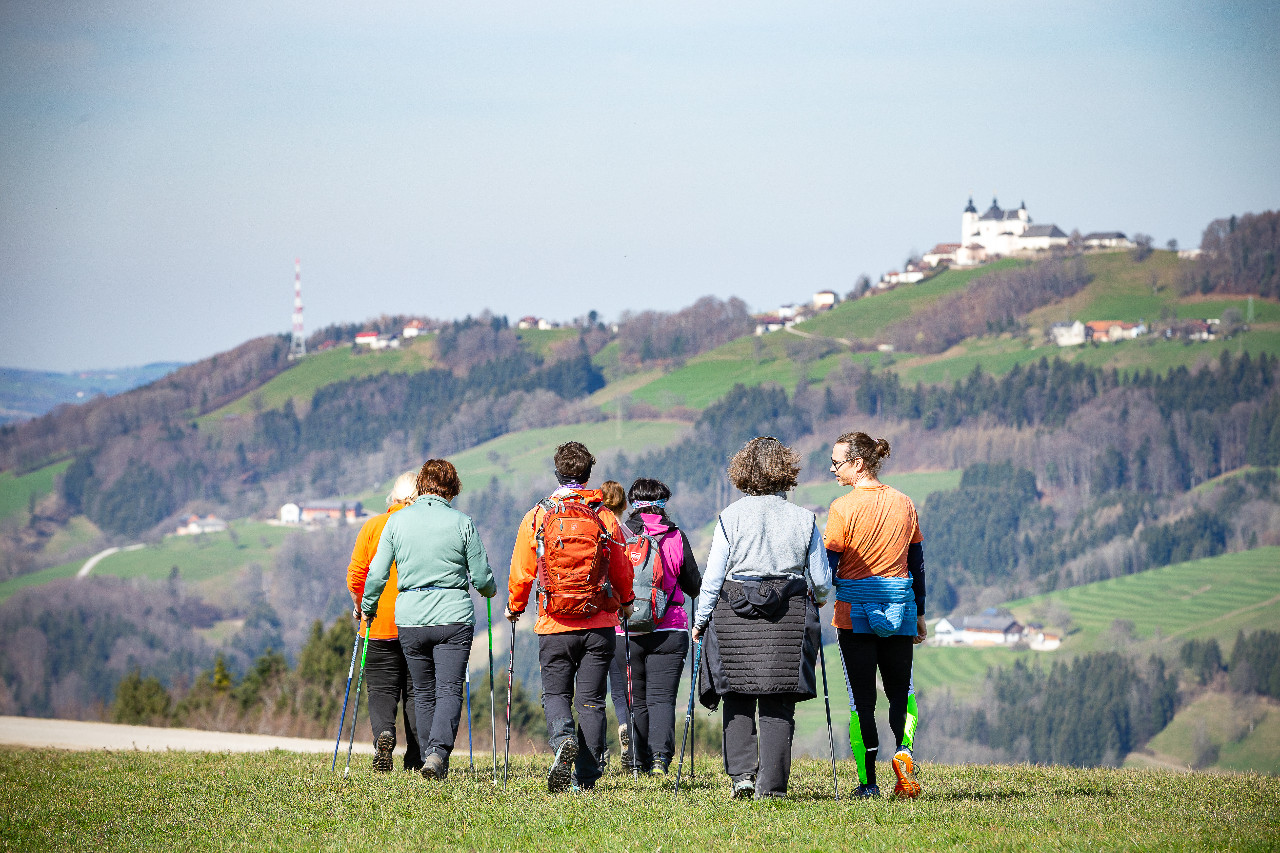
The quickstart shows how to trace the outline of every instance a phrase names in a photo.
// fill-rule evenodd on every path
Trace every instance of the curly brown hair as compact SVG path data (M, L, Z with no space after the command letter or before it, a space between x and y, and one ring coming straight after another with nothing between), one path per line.
M728 476L735 487L748 495L766 495L789 491L797 485L798 474L801 468L799 455L774 437L758 437L749 441L732 457L728 470Z
M432 494L451 501L459 494L462 488L456 469L451 462L441 459L429 459L422 466L418 473L416 481L416 490L419 495Z
M554 463L557 473L569 481L582 485L589 480L596 459L582 443L575 441L570 441L558 446L554 455Z
M867 471L873 476L878 476L880 467L883 460L890 457L890 445L885 438L873 439L864 432L852 431L843 434L838 437L835 444L845 444L848 448L846 455L846 460L851 461L855 458L862 459Z

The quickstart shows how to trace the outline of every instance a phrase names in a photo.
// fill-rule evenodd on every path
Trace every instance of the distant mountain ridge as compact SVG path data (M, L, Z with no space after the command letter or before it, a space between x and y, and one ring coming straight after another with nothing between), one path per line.
M30 370L0 366L0 424L16 423L43 415L59 405L82 403L100 395L112 396L153 382L185 365L179 362L157 362L137 367L61 372Z

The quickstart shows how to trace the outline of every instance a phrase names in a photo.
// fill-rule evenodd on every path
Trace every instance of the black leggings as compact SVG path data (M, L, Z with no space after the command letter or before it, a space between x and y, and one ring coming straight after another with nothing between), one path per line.
M858 730L854 731L854 722L850 722L851 745L864 783L875 784L875 762L878 752L879 740L874 714L877 699L876 674L878 668L889 704L889 722L897 745L903 745L912 672L914 637L902 635L886 637L840 629L837 634L848 683L851 706L857 717ZM859 739L865 753L860 757L858 746Z
M635 726L634 745L636 758L641 770L651 770L655 758L668 765L674 754L675 700L688 648L688 634L681 630L630 635L630 649ZM616 634L614 655L610 670L610 683L615 711L620 724L627 724L626 651L623 634Z

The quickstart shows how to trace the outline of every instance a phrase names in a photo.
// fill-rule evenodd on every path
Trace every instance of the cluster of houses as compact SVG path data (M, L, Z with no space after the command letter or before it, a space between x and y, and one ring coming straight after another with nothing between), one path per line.
M360 502L349 502L333 499L284 504L279 510L278 523L287 526L309 526L349 524L360 523L367 517Z
M1058 347L1070 347L1092 342L1115 342L1134 339L1149 333L1148 327L1142 319L1135 323L1116 321L1083 321L1055 323L1049 330L1049 337ZM1216 318L1183 320L1172 324L1163 329L1162 335L1165 339L1182 338L1194 341L1213 341L1219 334L1220 320Z
M186 523L177 527L173 535L182 536L224 532L229 528L226 521L212 514L202 517L193 514L187 519Z
M840 301L838 294L830 290L825 290L814 293L810 303L800 304L791 303L779 306L775 311L754 316L757 323L755 332L757 336L793 326L797 323L835 307Z
M941 646L1010 647L1021 645L1036 651L1052 651L1060 647L1062 640L1061 634L1045 631L1043 625L1035 624L1022 625L1009 612L989 608L980 615L960 617L953 616L941 619L936 623L929 641L931 645Z
M393 349L399 348L402 340L411 339L429 330L425 323L417 319L407 322L399 335L389 334L382 334L373 330L363 330L354 336L354 347L366 347L372 350Z

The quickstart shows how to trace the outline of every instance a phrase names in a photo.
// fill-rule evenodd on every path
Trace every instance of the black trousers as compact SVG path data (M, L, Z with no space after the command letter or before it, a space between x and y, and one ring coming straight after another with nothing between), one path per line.
M472 642L472 626L463 622L437 626L399 626L398 632L414 687L418 739L423 759L433 751L444 760L446 767L456 739L462 709L465 672Z
M761 797L786 795L789 777L794 723L795 703L792 698L761 694L725 693L723 697L723 748L726 773L735 781L753 777L756 781L756 795ZM757 736L756 714L759 710L759 731Z
M878 754L879 740L874 714L877 699L876 674L878 669L889 704L889 723L897 745L903 742L913 662L913 637L902 635L883 637L874 634L856 633L847 629L838 629L838 640L848 679L850 695L856 710L864 747L868 753L866 759L869 782L874 784L874 762Z
M539 635L539 658L543 690L542 702L547 723L550 746L556 751L566 738L576 737L578 750L575 762L575 780L583 787L591 787L601 776L600 764L605 750L605 697L606 679L614 650L614 628L601 628ZM572 714L575 707L577 712L577 725Z
M675 708L676 696L689 644L688 634L684 631L657 631L630 636L630 655L632 674L632 697L635 728L632 744L640 769L646 772L652 768L655 758L669 764L674 752ZM614 659L610 669L611 694L619 723L627 724L626 648L623 634L616 634Z
M385 730L396 734L397 705L402 708L405 750L403 761L405 769L414 770L422 767L422 759L418 742L413 687L399 639L372 639L368 641L364 677L368 687L368 705L370 722L374 739Z

